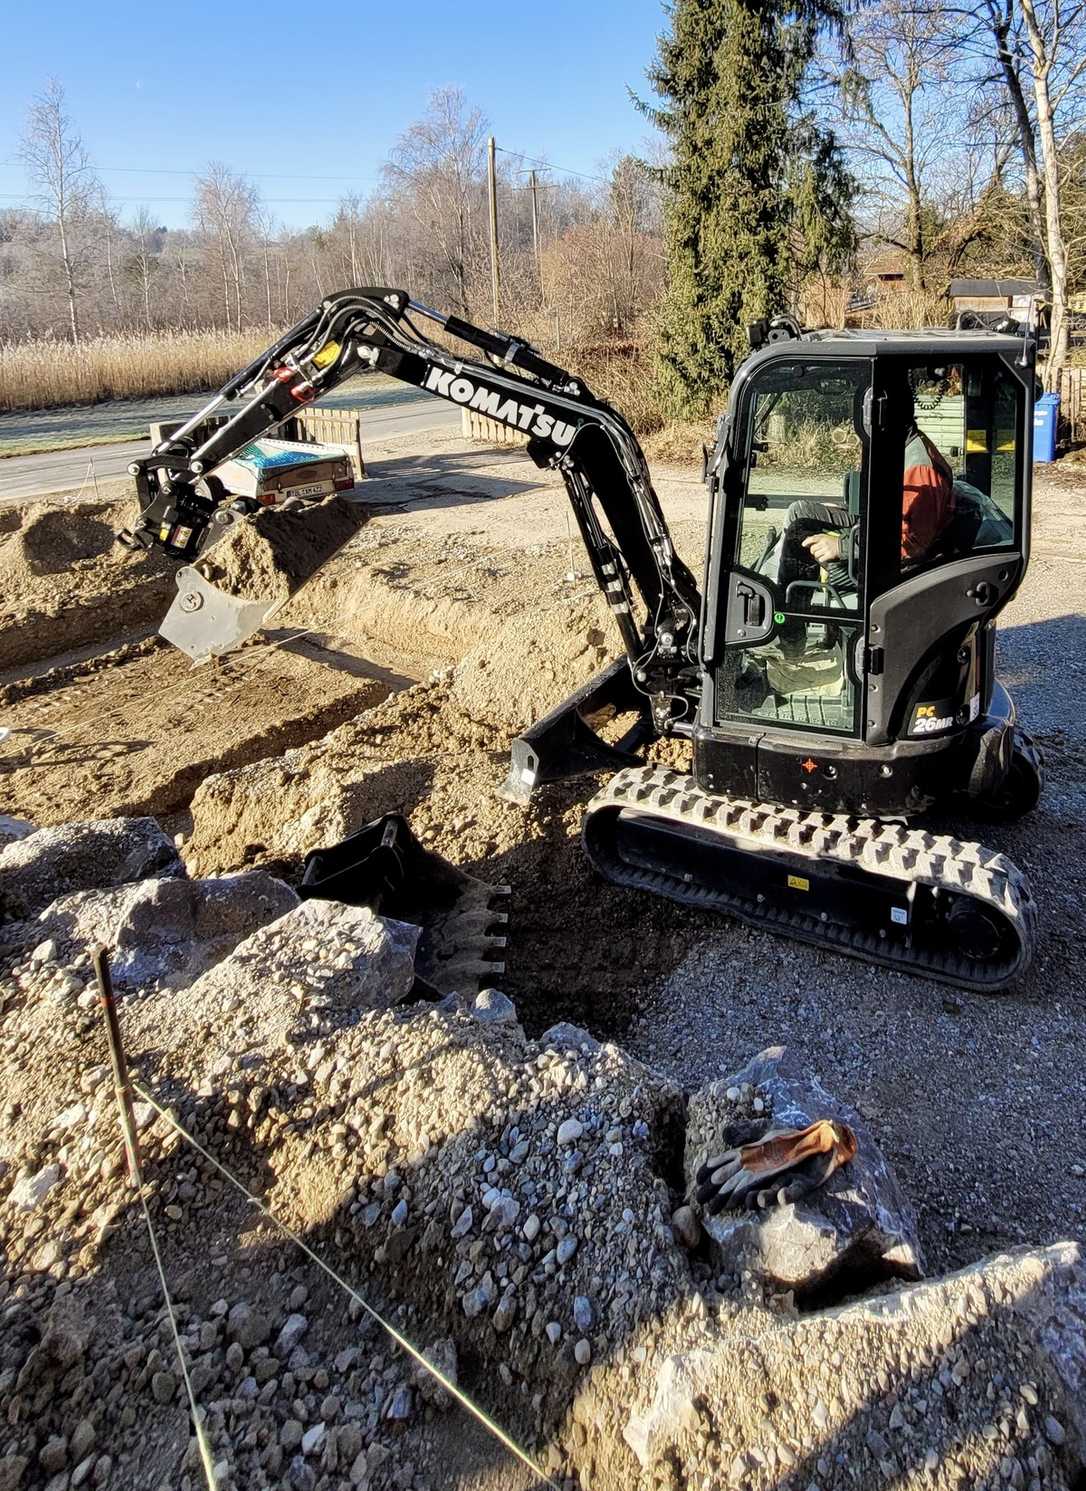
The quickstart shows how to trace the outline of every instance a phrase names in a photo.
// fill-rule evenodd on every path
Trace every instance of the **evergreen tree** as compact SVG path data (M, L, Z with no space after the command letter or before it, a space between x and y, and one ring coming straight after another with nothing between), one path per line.
M669 281L659 321L658 360L662 396L670 413L696 417L706 413L746 349L746 324L787 308L789 288L801 274L847 260L854 243L850 206L854 190L833 137L802 104L803 90L821 28L842 29L843 13L833 0L673 0L670 33L660 38L658 60L648 75L662 106L640 105L669 138L673 158L662 174L668 188L666 223Z

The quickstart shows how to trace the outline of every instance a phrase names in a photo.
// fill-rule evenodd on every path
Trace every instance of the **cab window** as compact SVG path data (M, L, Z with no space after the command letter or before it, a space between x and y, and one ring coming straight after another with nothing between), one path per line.
M770 720L783 727L855 734L862 688L856 660L862 643L863 539L867 502L871 380L871 360L858 358L839 362L816 359L769 364L754 375L743 411L747 484L738 514L731 593L748 609L753 626L737 624L716 675L717 719Z
M928 359L909 363L900 396L897 426L902 452L901 524L899 561L902 574L992 548L1011 546L1015 542L1022 390L1016 379L1002 366Z

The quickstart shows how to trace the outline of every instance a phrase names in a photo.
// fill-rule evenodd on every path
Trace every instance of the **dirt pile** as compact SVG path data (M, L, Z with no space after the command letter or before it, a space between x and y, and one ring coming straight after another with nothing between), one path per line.
M553 1023L555 1009L593 1029L620 1037L646 983L666 975L706 936L705 916L652 897L632 896L599 880L579 847L581 817L598 779L590 777L557 784L523 808L497 796L508 769L508 732L470 719L452 698L447 679L403 691L318 741L271 759L206 778L191 801L192 833L182 852L192 874L214 874L264 862L277 866L340 837L385 812L404 812L422 842L485 881L512 886L505 983L533 1031Z
M484 721L515 734L541 718L616 655L620 644L608 608L600 596L578 602L539 610L530 604L491 635L484 636L461 660L454 674L452 696L469 717Z
M5 524L0 533L0 670L9 669L157 621L173 596L172 566L148 552L133 553L115 543L115 532L130 524L133 514L129 500L109 502L37 502L5 511Z
M646 1471L669 1465L688 1467L697 1480L664 1482L750 1488L920 1488L1028 1487L1066 1491L1080 1483L1085 1418L1074 1388L1086 1363L1082 1332L1086 1324L1086 1263L1077 1244L1006 1253L932 1283L911 1286L755 1335L738 1331L703 1349L659 1361L631 1383L635 1401L624 1435Z
M173 1104L183 1123L323 1255L424 1345L452 1337L463 1383L528 1440L558 1425L589 1361L605 1362L646 1321L661 1319L689 1289L687 1261L666 1227L672 1200L663 1172L678 1094L623 1054L568 1029L535 1046L494 997L473 1012L374 1009L411 986L410 931L349 908L309 902L249 937L189 989L182 1009L175 994L132 990L121 1009L131 1061ZM5 1127L2 1232L20 1307L0 1319L0 1366L18 1386L9 1408L8 1456L22 1458L30 1487L44 1484L52 1458L74 1471L88 1455L109 1456L116 1487L177 1484L188 1438L183 1397L162 1324L140 1217L125 1195L86 952L63 943L32 949L30 928L11 969L0 1053L13 1122ZM142 1106L136 1111L155 1213L215 1451L241 1485L277 1484L297 1455L313 1486L337 1487L355 1462L388 1470L353 1485L448 1486L445 1449L426 1451L435 1416L408 1365L346 1320L343 1297L314 1291L315 1273L234 1207L213 1173ZM44 1347L61 1309L75 1325L62 1368Z
M108 552L114 543L114 532L106 518L111 509L105 507L75 508L57 506L44 506L23 521L14 533L13 542L5 545L0 557L5 585L13 591L20 589L19 578L25 574L27 584L35 577L67 572L79 563Z
M250 600L284 601L298 589L312 574L357 533L366 519L365 508L334 495L318 503L304 503L284 508L264 508L245 520L232 524L228 531L198 563L199 570L209 582L235 596Z

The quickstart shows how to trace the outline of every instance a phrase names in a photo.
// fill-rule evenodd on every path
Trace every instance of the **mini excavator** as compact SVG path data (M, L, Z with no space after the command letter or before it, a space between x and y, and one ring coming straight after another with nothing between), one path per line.
M141 520L121 541L162 551L192 568L214 536L243 515L214 482L214 468L263 433L358 372L371 368L525 434L529 457L561 474L592 568L621 638L623 655L513 742L505 795L521 803L545 784L578 774L614 773L585 809L583 847L605 878L887 966L985 992L1007 987L1030 960L1037 912L1025 877L1005 856L929 826L935 813L1007 822L1031 810L1042 791L1043 764L995 673L995 621L1023 581L1029 550L1035 345L1022 330L806 332L788 316L756 324L704 463L708 492L706 563L702 588L676 553L639 444L623 416L525 341L434 310L395 288L359 288L331 294L146 457L134 463ZM691 773L645 764L643 747L662 736L690 741ZM419 323L432 323L470 356L425 336ZM260 607L228 644L260 625Z

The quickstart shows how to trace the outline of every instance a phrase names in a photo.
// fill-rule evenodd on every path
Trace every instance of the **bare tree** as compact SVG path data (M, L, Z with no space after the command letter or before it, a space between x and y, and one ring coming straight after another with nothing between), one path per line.
M216 245L223 290L223 305L226 324L240 331L243 323L243 293L245 252L254 235L254 222L259 202L255 188L241 176L233 173L220 163L211 163L204 177L197 181L196 218L201 228L212 237Z
M925 290L939 176L946 175L955 110L949 55L937 9L921 10L910 0L877 0L859 12L850 29L851 55L840 74L835 121L847 153L855 165L869 209L874 207L874 235L905 254L912 289Z
M138 291L141 309L140 313L144 328L149 334L153 329L151 306L151 284L158 266L155 250L155 240L158 230L147 208L142 206L137 213L132 225L133 251L129 266L130 272Z
M1035 124L1027 95L1030 87L1028 53L1023 34L1020 14L1016 12L1014 0L977 0L973 7L955 8L955 14L966 21L965 43L979 49L986 62L994 52L994 68L981 78L982 83L995 84L1009 103L1013 122L1013 132L1022 163L1025 190L1038 273L1048 280L1050 272L1048 268L1043 203Z
M79 300L84 257L78 242L79 233L102 191L81 139L65 110L65 92L58 80L52 79L30 108L20 151L40 200L56 226L72 342L80 341Z
M482 234L484 157L487 122L480 110L469 106L461 89L445 88L432 94L426 116L407 130L394 145L386 171L390 187L401 197L440 256L440 266L450 283L452 297L459 311L469 309L469 281L484 255Z
M266 209L260 208L254 214L255 226L259 237L264 286L264 304L266 325L270 328L274 325L272 298L271 260L273 244L276 234L276 226L272 215Z
M1054 388L1067 357L1069 341L1068 300L1068 255L1063 223L1060 142L1061 110L1074 102L1086 65L1086 4L1051 0L1020 0L1023 22L1031 54L1034 101L1043 175L1047 254L1051 277L1050 349L1045 369L1045 387Z

